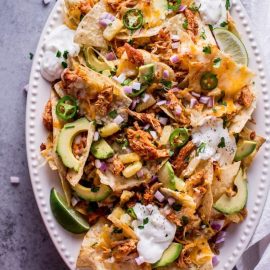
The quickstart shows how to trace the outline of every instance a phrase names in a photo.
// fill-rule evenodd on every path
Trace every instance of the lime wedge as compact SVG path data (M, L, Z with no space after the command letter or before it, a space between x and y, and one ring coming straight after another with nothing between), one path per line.
M246 49L244 45L240 39L235 35L229 31L225 29L221 28L215 28L213 31L214 35L219 47L224 53L228 54L239 64L248 66L248 54Z
M64 229L65 229L70 232L77 234L83 233L88 231L90 227L89 226L89 225L83 217L77 212L73 209L68 206L64 198L53 188L51 191L50 198L50 203L52 212L58 223L62 225Z

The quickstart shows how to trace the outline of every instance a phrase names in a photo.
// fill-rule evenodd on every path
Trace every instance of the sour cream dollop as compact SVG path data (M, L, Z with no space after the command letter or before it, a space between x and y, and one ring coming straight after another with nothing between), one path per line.
M205 24L209 24L215 26L220 26L220 24L227 21L226 1L227 0L196 0L196 5L200 7L199 11L202 18Z
M161 214L156 206L150 204L146 206L138 203L133 208L138 220L133 221L132 225L137 236L138 236L139 240L137 247L138 252L141 257L143 257L144 261L148 263L154 263L158 261L161 257L163 253L169 246L172 242L174 238L176 231L176 225L170 222Z
M211 159L214 161L218 161L221 166L227 165L232 163L235 155L236 149L236 142L234 136L230 135L227 128L223 128L223 120L213 117L206 117L200 126L194 128L192 132L192 140L194 144L198 147L198 157L203 160Z
M78 55L80 51L80 46L73 41L75 32L64 25L61 25L54 30L48 37L45 41L43 48L45 53L41 63L41 75L47 80L51 82L55 80L60 78L64 68L61 63L67 61L63 56L64 52L67 51L69 56L73 57ZM61 56L57 55L58 50L61 54Z

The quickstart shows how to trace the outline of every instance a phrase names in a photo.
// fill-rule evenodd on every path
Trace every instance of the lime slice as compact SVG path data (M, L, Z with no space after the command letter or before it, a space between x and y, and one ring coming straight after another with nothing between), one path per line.
M77 234L83 233L88 231L90 227L89 226L89 225L83 217L77 212L73 209L68 206L64 198L53 188L51 191L50 198L50 203L52 212L58 223L62 225L64 229L65 229L70 232Z
M248 66L248 54L246 49L244 45L240 39L228 30L221 28L215 28L213 31L214 35L219 47L223 52L228 54L239 64Z

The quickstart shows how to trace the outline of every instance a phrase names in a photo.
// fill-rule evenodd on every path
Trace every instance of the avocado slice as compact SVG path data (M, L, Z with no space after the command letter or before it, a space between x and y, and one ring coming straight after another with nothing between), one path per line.
M174 190L183 190L184 185L185 185L184 181L176 176L175 175L174 171L170 162L167 161L164 165L160 170L158 174L158 177L160 181L164 184L164 187Z
M106 185L102 184L101 184L93 189L85 187L79 184L77 184L74 188L74 190L79 197L85 200L89 201L93 201L97 202L101 201L105 199L110 195L112 191L110 187Z
M139 67L139 80L142 84L146 84L150 82L154 79L155 73L155 66L152 62L151 64L144 65Z
M213 207L217 210L225 214L232 214L237 213L242 210L245 206L247 201L248 191L247 185L246 174L242 169L240 169L235 179L234 184L236 185L237 189L237 193L234 197L229 197L225 194L222 195L216 202Z
M153 263L152 268L154 268L163 267L168 265L175 261L179 256L182 250L182 244L173 242L164 252L160 260L154 264Z
M74 171L78 172L81 165L81 164L80 160L76 159L72 151L72 144L74 139L79 133L87 131L88 133L91 128L91 124L92 125L86 118L80 118L74 122L66 124L62 129L59 135L56 151L61 158L64 165L69 168L74 170Z
M255 141L245 140L243 140L239 142L237 146L237 150L234 159L236 161L240 161L244 159L246 157L253 153L253 152L256 148L257 144Z
M104 139L100 139L99 141L93 143L91 147L91 153L98 159L106 159L110 158L114 155L114 151L110 146Z

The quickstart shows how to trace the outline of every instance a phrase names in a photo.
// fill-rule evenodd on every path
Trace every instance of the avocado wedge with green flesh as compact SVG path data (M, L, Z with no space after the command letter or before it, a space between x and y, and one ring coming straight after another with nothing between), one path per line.
M246 157L253 153L256 148L257 144L255 141L245 140L241 141L240 141L237 146L237 150L234 159L236 161L240 161L244 159Z
M101 185L91 189L83 186L79 184L78 184L73 188L77 195L81 198L88 201L98 202L103 200L107 198L111 193L112 191L110 187L106 185L102 184Z
M146 84L151 82L154 78L155 74L155 65L153 64L148 64L139 67L139 79L140 83Z
M72 169L77 172L81 166L81 162L74 155L72 151L72 144L75 138L79 133L86 132L90 132L92 124L93 123L89 122L86 118L82 118L80 119L79 119L74 122L66 124L62 129L59 136L56 151L61 158L64 165L69 168Z
M50 198L50 204L52 212L55 218L58 222L59 224L63 226L63 228L70 232L77 234L85 233L86 232L90 229L89 225L85 219L77 212L72 208L69 207L66 202L64 198L53 188L51 191Z
M110 146L104 139L100 139L99 141L93 143L91 147L91 153L98 159L106 159L110 158L114 155L114 151Z
M247 184L247 180L246 173L241 169L240 169L235 179L234 183L237 188L237 192L235 196L231 197L229 197L225 194L222 195L216 202L213 207L220 212L224 213L225 214L232 214L240 212L245 206L247 201L248 191Z
M160 260L154 264L153 263L152 268L154 268L163 267L168 265L172 263L179 257L182 250L182 244L173 242L164 252Z
M163 183L164 187L174 190L183 190L184 184L185 186L184 181L176 176L175 175L174 171L171 164L167 161L164 165L160 170L158 176L159 180Z

